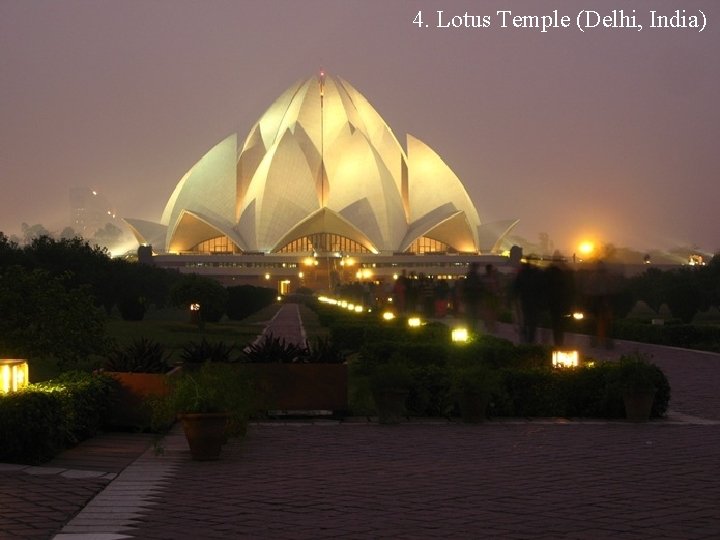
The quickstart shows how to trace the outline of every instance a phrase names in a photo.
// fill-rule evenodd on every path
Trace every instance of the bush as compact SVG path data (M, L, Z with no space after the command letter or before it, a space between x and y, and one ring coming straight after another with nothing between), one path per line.
M330 340L342 349L355 352L360 350L365 342L366 326L358 321L346 324L335 324L329 327Z
M169 353L167 353L163 345L148 338L143 337L135 340L128 346L112 351L105 362L105 369L117 372L152 373L165 373L169 371Z
M64 373L49 383L39 383L35 386L46 391L57 393L60 397L66 424L65 442L70 446L94 435L105 422L108 416L117 391L117 381L111 377L102 374L94 375L77 371Z
M415 367L411 370L412 380L410 393L407 402L408 414L422 416L436 416L449 417L454 412L454 400L452 396L450 374L444 366L426 364Z
M558 370L542 368L518 369L501 369L502 387L494 396L492 413L499 416L548 417L624 418L623 392L624 382L627 378L627 359L616 363L608 362L592 367L582 367L574 369ZM658 418L666 414L670 398L670 386L664 373L654 364L645 364L644 376L648 377L656 392L651 417Z
M0 461L15 463L36 464L47 461L65 447L65 420L59 396L38 390L26 390L26 391L8 394L0 397L0 432L4 435L0 439Z
M266 333L256 342L246 347L243 351L243 361L251 363L304 363L308 353L307 349L293 343L286 342L284 338L275 337L272 333Z
M667 322L663 325L653 325L648 322L641 322L625 320L615 322L613 329L613 336L619 339L664 345L720 352L720 328L713 326L686 324Z
M180 356L183 361L190 364L200 364L206 362L220 362L225 363L234 361L233 354L235 347L234 345L228 345L222 341L213 343L204 338L199 342L191 342L183 346Z
M608 383L612 378L612 374L616 368L615 364L601 363L591 368L586 367L577 369L561 370L556 372L566 407L564 415L568 417L593 417L618 418L623 416L622 398Z
M503 388L508 400L504 405L505 409L498 406L496 411L491 407L492 413L503 416L538 417L548 417L565 416L567 409L561 386L560 379L554 371L548 369L533 368L529 369L503 369L500 373Z
M0 440L0 461L35 464L50 460L61 450L95 434L106 418L112 402L117 383L110 377L71 372L55 380L33 385L22 391L0 396L0 432L4 435Z
M305 361L309 363L341 364L345 362L346 356L339 347L328 338L318 337L308 344Z

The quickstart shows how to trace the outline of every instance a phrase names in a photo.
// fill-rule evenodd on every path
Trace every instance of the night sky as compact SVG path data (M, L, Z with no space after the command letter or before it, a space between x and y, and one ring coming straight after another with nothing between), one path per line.
M344 78L368 98L404 145L404 133L411 133L434 148L463 181L484 222L519 217L517 233L534 243L545 232L559 250L570 254L584 234L597 241L640 250L695 245L707 252L720 251L720 3L714 0L535 0L529 1L222 0L0 0L0 232L19 233L21 221L58 230L69 223L68 189L86 185L105 195L120 215L157 221L177 181L206 151L235 130L242 140L266 108L290 85L323 69ZM597 11L604 16L621 9L644 28L577 28L575 19L581 10ZM497 10L511 10L513 16L568 15L568 28L513 28L510 16L504 29ZM687 23L704 11L707 28L650 28L650 9L669 16L679 8ZM437 28L464 12L490 20L485 28ZM427 28L412 24L420 9Z

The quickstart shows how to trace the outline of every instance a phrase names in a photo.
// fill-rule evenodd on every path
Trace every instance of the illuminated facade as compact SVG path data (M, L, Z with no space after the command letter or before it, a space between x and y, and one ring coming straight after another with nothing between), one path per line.
M368 257L432 254L474 255L499 252L502 240L517 221L481 225L479 215L460 180L431 148L413 136L407 136L407 152L369 102L345 80L320 74L289 87L268 109L250 131L241 148L234 133L211 149L179 181L167 204L159 223L126 219L140 243L152 245L160 264L174 266L172 261L205 264L207 255L230 257L237 265L261 255L283 264L293 264L302 257Z

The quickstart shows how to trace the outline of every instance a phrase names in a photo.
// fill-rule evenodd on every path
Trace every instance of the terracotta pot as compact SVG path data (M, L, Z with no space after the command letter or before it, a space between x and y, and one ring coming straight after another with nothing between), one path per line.
M185 413L180 415L183 427L190 449L191 454L193 459L199 461L218 460L220 455L222 446L226 439L226 430L228 423L229 415L226 413Z
M656 390L644 390L642 391L629 391L624 393L623 398L625 409L626 419L631 422L647 422L650 418Z
M144 430L152 426L152 411L148 403L149 399L165 397L168 393L170 381L181 374L181 368L177 367L165 374L136 373L126 372L107 372L107 374L115 378L119 383L117 399L110 413L108 422L110 426L125 427ZM174 418L170 417L166 420L168 426L174 422Z

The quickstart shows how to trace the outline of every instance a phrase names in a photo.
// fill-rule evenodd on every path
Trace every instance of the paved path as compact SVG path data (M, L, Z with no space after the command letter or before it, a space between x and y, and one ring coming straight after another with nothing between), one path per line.
M654 352L654 359L667 373L673 389L670 419L642 424L598 421L570 422L561 420L495 421L481 425L419 420L399 426L381 426L363 421L254 424L245 440L232 440L225 448L221 461L201 463L190 461L187 446L178 428L164 439L164 455L157 455L150 447L131 466L117 465L122 472L115 478L65 478L56 472L40 478L21 471L0 474L0 538L52 538L58 531L57 521L47 522L42 530L8 529L8 502L13 495L27 502L18 507L19 512L34 498L19 485L44 484L45 490L68 503L57 511L66 513L66 524L56 540L243 538L258 539L383 538L638 539L720 539L720 391L720 355L619 342L613 351L591 349L583 337L574 336L587 355L602 358L638 348ZM53 505L38 495L47 510ZM73 508L84 507L73 519Z
M305 346L307 339L297 304L284 304L270 321L264 329L258 340L269 334L276 338L284 339L288 343Z

